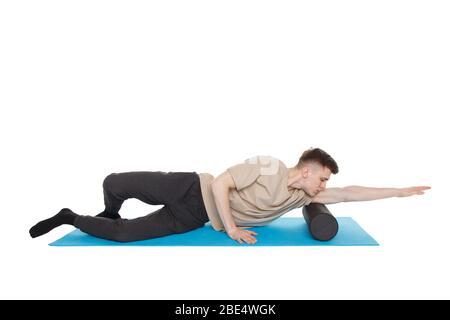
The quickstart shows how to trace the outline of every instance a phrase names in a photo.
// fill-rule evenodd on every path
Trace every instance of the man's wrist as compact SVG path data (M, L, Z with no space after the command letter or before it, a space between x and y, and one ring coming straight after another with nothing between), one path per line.
M236 227L238 226L231 226L227 228L226 229L227 234L229 234L238 228Z

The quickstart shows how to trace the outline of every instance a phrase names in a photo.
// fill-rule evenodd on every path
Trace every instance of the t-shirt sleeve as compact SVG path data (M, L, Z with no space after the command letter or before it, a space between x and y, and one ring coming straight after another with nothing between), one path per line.
M243 164L238 164L231 167L226 170L230 173L235 183L236 187L238 191L254 183L260 175L260 166L257 164L241 163Z
M305 193L304 200L305 201L304 205L308 205L312 202L313 198L309 196Z
M297 207L299 208L310 204L312 202L313 198L308 195L302 190L303 195L298 203Z

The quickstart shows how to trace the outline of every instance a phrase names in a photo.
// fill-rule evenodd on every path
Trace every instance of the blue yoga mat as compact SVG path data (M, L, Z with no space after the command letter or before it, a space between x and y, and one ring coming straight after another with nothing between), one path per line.
M307 228L307 226L303 218L294 218L288 217L277 219L267 226L259 227L253 227L249 229L258 233L256 244L241 244L231 239L223 232L218 232L213 229L209 223L203 227L186 233L169 235L164 237L125 243L117 242L94 237L77 230L71 232L56 241L49 244L51 246L376 246L379 244L367 233L350 217L338 217L339 230L336 236L330 241L319 241L312 238Z

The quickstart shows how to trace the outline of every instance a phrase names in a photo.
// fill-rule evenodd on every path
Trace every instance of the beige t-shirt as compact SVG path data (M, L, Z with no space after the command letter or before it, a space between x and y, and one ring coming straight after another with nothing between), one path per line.
M311 203L312 198L300 189L288 189L288 170L285 164L280 160L270 156L258 156L247 159L242 163L233 166L227 169L235 182L236 188L230 190L229 196L231 212L237 226L244 227L266 225L291 210ZM215 204L211 188L211 184L214 178L211 174L207 173L199 173L201 189L206 211L213 227L217 231L224 230L224 227Z

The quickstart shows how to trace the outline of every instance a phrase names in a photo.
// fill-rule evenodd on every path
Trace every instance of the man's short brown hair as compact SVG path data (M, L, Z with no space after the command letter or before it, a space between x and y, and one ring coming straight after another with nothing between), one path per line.
M319 148L311 148L303 152L296 167L299 168L305 164L313 162L321 165L328 168L333 174L337 174L339 170L338 166L335 160L326 152Z

